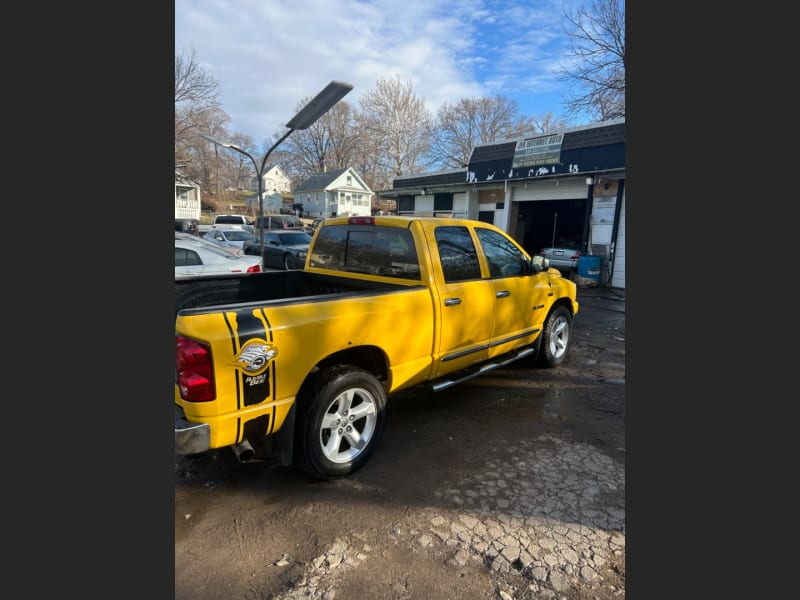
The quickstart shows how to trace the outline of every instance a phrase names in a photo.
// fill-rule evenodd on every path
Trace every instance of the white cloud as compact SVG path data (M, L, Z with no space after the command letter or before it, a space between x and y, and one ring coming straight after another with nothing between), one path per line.
M455 103L463 97L503 95L517 100L523 113L562 112L559 100L563 87L553 75L562 50L563 36L561 26L562 2L555 0L463 0L234 0L175 0L175 55L195 51L195 59L218 81L223 108L231 118L230 131L250 135L258 144L279 131L296 112L298 102L319 92L330 80L343 80L355 86L343 100L356 106L361 93L373 89L378 79L400 75L411 80L416 95L422 98L433 113L445 102Z

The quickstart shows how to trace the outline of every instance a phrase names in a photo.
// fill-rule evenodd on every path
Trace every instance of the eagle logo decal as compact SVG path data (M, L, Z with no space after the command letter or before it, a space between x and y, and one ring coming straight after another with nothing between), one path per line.
M255 339L247 342L242 348L233 364L244 371L249 374L258 374L264 371L269 364L275 357L278 353L277 348L263 340Z

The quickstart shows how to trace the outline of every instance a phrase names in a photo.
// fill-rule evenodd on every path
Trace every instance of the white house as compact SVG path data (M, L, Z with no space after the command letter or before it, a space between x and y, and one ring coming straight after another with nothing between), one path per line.
M350 167L328 172L319 173L311 176L297 187L294 191L294 203L302 205L302 211L305 216L312 217L353 216L371 216L372 191L355 171Z
M265 214L278 214L283 206L284 203L283 198L279 193L265 193L263 197L263 210ZM246 198L246 207L248 211L254 212L259 210L258 193Z
M291 180L278 165L274 165L265 172L262 177L262 191L266 194L290 193L291 189ZM257 177L251 179L252 190L258 190L258 184Z
M200 186L192 181L184 177L176 169L175 178L175 218L186 218L199 220L201 213Z

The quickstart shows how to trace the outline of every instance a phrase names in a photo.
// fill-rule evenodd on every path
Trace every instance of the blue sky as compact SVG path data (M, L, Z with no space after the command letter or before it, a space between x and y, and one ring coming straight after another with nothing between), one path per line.
M195 59L218 81L222 107L231 119L229 132L250 135L258 145L278 131L285 131L284 124L297 112L298 101L316 94L332 80L349 82L355 87L343 100L357 107L360 94L375 88L377 81L399 75L411 81L415 93L433 114L445 102L455 103L465 97L490 97L498 94L518 101L522 114L539 115L551 111L557 116L565 116L562 98L570 89L556 78L567 42L562 30L562 13L584 3L578 0L318 0L175 0L175 54L195 52ZM572 120L571 125L585 124Z

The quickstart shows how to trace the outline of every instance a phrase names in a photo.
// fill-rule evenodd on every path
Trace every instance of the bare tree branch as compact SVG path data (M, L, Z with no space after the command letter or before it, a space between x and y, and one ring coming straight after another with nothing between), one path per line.
M525 117L520 115L517 102L501 96L490 98L464 98L455 104L446 103L439 109L432 138L431 157L444 168L460 168L467 165L474 146L499 140L527 136L543 130L544 126L556 125L557 120L549 113L542 117Z
M590 8L581 6L572 13L564 13L564 30L571 40L571 44L565 56L569 63L562 70L560 79L572 83L572 93L565 100L569 115L587 113L602 120L625 117L625 9L624 0L594 0Z

